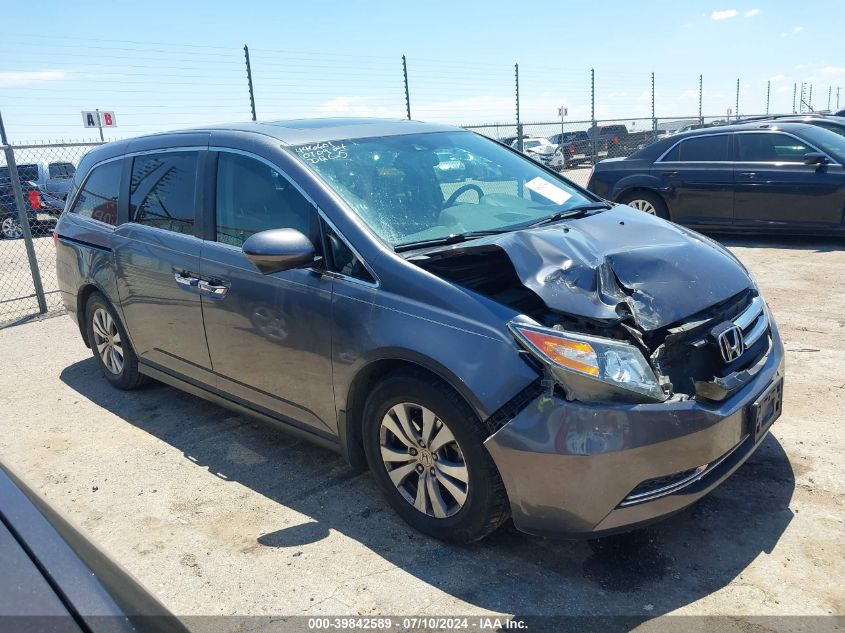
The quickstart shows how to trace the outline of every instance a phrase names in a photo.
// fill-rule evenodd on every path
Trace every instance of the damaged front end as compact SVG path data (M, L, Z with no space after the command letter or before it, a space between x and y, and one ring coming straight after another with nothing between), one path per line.
M765 363L772 348L768 311L747 271L732 255L705 237L623 206L558 225L503 234L455 247L412 256L415 264L519 312L507 327L543 373L549 389L560 391L567 399L588 403L603 402L649 403L689 399L721 401L748 383Z

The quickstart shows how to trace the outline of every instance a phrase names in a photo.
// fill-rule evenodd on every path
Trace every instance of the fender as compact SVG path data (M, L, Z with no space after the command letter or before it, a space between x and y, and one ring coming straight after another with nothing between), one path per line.
M616 182L611 191L611 199L616 201L629 190L640 188L655 190L665 196L672 188L662 184L660 179L649 174L634 174L622 178Z

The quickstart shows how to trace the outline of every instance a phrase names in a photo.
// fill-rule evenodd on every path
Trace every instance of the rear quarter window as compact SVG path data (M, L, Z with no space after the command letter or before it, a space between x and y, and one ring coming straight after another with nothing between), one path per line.
M80 189L70 212L114 226L117 224L118 201L122 169L122 160L115 160L96 167L92 170Z

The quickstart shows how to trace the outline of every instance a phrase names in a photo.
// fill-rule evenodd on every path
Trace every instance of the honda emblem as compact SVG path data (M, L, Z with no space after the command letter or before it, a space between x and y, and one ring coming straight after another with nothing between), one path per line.
M726 364L730 363L738 358L744 353L746 348L743 333L741 328L735 324L733 324L718 335L717 342L722 358Z

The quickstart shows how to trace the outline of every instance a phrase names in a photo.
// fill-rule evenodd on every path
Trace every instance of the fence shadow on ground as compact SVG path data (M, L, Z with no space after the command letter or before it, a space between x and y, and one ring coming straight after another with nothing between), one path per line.
M100 375L92 357L63 369L60 380L84 397L182 452L186 459L219 477L242 484L273 501L310 517L310 521L261 535L254 546L298 549L325 538L331 530L341 532L417 578L463 601L485 609L525 616L562 615L625 615L645 619L666 613L705 597L731 583L760 553L771 552L793 517L789 505L796 482L793 468L778 441L772 435L735 475L697 505L657 525L633 533L592 542L541 539L525 536L508 525L480 543L467 546L445 545L416 533L402 522L383 501L370 474L352 472L338 455L159 383L137 391L118 394ZM422 605L408 604L409 611L422 610ZM375 598L380 587L369 592Z

